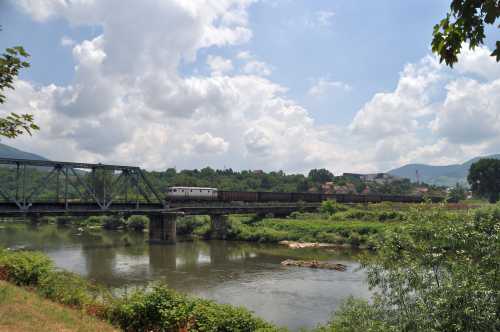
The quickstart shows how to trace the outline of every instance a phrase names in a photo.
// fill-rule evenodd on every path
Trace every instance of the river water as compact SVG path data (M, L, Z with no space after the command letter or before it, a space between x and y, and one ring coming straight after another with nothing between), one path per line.
M155 281L163 281L176 290L193 295L212 299L218 302L244 306L259 316L280 326L286 326L295 332L302 327L310 328L327 321L333 312L345 298L351 295L360 298L368 298L370 293L365 282L365 273L357 269L356 252L343 250L291 249L278 245L225 241L190 241L180 242L175 245L148 245L143 233L100 230L85 233L74 228L63 228L52 225L33 226L28 224L5 223L0 225L0 246L14 248L25 247L42 251L52 258L58 267L75 272L119 291L139 286L146 286ZM281 266L280 262L286 259L318 259L341 263L349 266L345 272Z

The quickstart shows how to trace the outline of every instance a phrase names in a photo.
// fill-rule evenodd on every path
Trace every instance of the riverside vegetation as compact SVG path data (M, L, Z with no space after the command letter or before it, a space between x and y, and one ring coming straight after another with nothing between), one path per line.
M16 252L1 250L0 255L0 278L14 284L32 289L41 296L72 308L81 310L88 315L104 319L126 331L277 331L281 330L256 317L246 309L216 303L210 300L194 299L178 293L160 284L156 285L149 290L139 289L121 297L115 297L105 289L91 283L76 274L56 269L51 260L41 253L24 251ZM3 284L0 293L5 291Z
M406 208L399 208L396 204L385 203L362 205L345 205L330 201L325 201L318 213L310 213L294 212L285 219L269 215L262 217L251 215L233 215L229 216L227 239L244 241L273 243L285 240L307 242L321 242L347 246L372 248L376 240L382 232L399 224L406 216ZM37 221L41 223L56 223L59 225L80 227L83 231L102 227L109 230L126 229L138 231L143 231L148 228L148 217L134 215L127 218L116 216L93 216L85 219L69 217L43 218ZM212 234L211 224L209 216L188 216L177 219L177 235L193 238L210 239Z
M229 238L259 241L300 240L369 245L376 254L365 255L361 260L374 295L371 302L354 299L348 299L327 325L317 327L316 332L361 331L498 331L500 327L500 237L500 206L494 205L474 210L447 210L444 205L418 205L402 207L384 203L364 206L346 206L327 201L318 214L296 213L286 220L271 218L258 219L250 216L235 217L230 220ZM194 299L177 293L162 285L157 285L147 290L139 290L118 298L74 274L57 270L44 255L34 252L10 252L0 251L0 265L1 277L15 284L34 289L40 295L106 320L118 327L130 331L275 331L280 329L254 316L247 310L200 299ZM193 233L201 237L210 237L209 219L196 217L181 221L179 229L181 233ZM122 220L124 227L132 223Z

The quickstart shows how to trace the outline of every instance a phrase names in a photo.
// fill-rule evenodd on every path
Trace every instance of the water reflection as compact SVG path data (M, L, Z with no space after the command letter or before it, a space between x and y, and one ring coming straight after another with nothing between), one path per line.
M245 306L263 318L295 330L301 327L310 327L326 320L344 298L348 296L367 297L369 293L364 282L364 273L356 270L357 264L353 258L353 252L328 251L315 249L305 250L291 250L278 245L217 241L181 242L174 246L148 245L143 234L137 233L97 230L85 232L70 228L59 228L53 224L36 227L18 224L2 224L0 231L0 245L8 247L25 246L46 252L59 267L76 272L117 290L137 286L144 286L160 279L179 291L217 300L221 302ZM283 267L279 263L287 258L332 260L350 266L346 272Z

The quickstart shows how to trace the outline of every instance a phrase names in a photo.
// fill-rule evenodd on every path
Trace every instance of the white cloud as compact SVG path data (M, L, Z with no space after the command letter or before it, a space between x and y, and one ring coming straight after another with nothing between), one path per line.
M416 131L419 127L418 119L429 113L430 100L430 96L433 90L441 78L440 71L440 66L433 57L427 56L418 64L410 64L406 65L401 75L395 91L386 93L376 93L371 100L366 103L356 115L350 125L353 134L373 138L382 138L392 135L410 134Z
M463 74L476 74L482 78L491 80L500 77L500 65L496 62L494 57L490 56L491 52L489 49L481 47L471 50L467 44L463 44L461 53L459 56L459 62L454 66L458 71Z
M63 11L67 5L66 0L60 0L56 1L48 0L20 0L15 3L24 9L27 13L31 15L33 19L40 21L44 21L53 16L56 15L57 11Z
M214 75L221 75L229 72L233 70L233 65L231 60L230 59L226 59L222 57L209 55L207 58L207 63L211 70L213 76Z
M74 46L76 42L74 40L67 36L63 36L61 39L61 46L65 47Z
M352 89L350 85L346 83L339 81L334 81L322 78L316 81L310 88L308 91L308 95L315 97L320 97L332 92L335 90L349 91Z
M26 81L16 81L16 91L8 91L8 102L0 107L0 112L33 112L42 129L32 137L22 137L11 142L17 147L39 153L53 159L95 162L111 162L137 165L151 169L162 169L173 166L180 168L229 165L236 169L284 169L290 171L304 171L311 168L328 167L335 172L384 170L407 162L440 162L461 161L475 155L500 150L500 137L498 117L500 75L490 63L489 50L480 48L462 57L455 72L450 72L430 56L404 67L394 90L377 93L365 103L348 126L325 126L315 123L308 111L286 96L287 89L267 78L273 68L246 51L236 55L242 66L238 74L229 75L232 64L229 59L207 57L213 76L181 76L179 65L195 60L199 50L214 47L229 47L247 42L252 35L248 25L247 9L252 0L208 0L202 3L177 0L149 1L46 0L42 1L21 0L18 4L35 19L46 20L56 16L75 25L99 25L103 34L74 45L72 55L77 66L72 84L40 86ZM345 83L322 79L309 89L311 95L323 95L333 89L349 89Z
M331 21L335 14L333 11L321 10L322 11L317 11L315 14L317 25L324 27L328 27L331 26Z
M252 56L249 51L241 51L237 54L237 58L243 60L248 60L252 58Z
M315 30L326 29L330 28L332 25L332 21L335 15L335 12L330 10L320 10L312 12L307 12L301 15L295 17L291 17L285 20L284 23L287 26L303 26L306 28Z
M188 145L188 149L189 149L196 153L205 154L219 154L223 153L227 151L230 144L223 139L224 138L219 137L215 137L209 133L204 133L202 134L195 134L192 139Z
M267 76L271 75L272 71L272 70L271 66L270 66L264 62L260 61L252 60L248 62L243 66L243 72L247 74L253 74L261 76Z
M435 133L442 137L446 137L451 143L466 144L474 144L483 142L500 136L500 74L497 80L486 83L481 83L477 81L469 79L464 79L452 81L447 86L447 95L445 101L439 108L435 120L431 123L431 127Z
M393 92L377 93L363 107L356 115L349 128L360 149L365 149L370 154L370 142L374 142L373 164L379 169L385 169L410 162L429 162L443 164L454 162L461 162L471 157L500 151L500 122L498 114L500 114L500 75L486 75L482 69L472 67L470 61L486 65L490 60L490 50L478 47L475 54L466 54L460 58L457 68L470 68L466 70L451 71L442 65L432 56L425 57L418 63L405 66L396 88ZM466 72L475 75L479 75L486 80L481 82L469 77L463 76Z
M243 73L254 75L263 76L268 76L272 74L273 68L268 64L264 62L259 60L252 54L248 51L240 51L236 56L236 58L244 62L242 69Z

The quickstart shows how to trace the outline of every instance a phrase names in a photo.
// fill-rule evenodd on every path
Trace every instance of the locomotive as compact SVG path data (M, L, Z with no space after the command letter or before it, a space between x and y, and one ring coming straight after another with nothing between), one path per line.
M334 200L341 203L375 203L387 201L389 202L420 203L426 200L429 200L435 203L444 201L444 197L434 196L424 197L420 196L398 195L370 194L331 194L317 193L295 192L271 192L227 191L223 191L216 188L196 187L168 187L166 197L168 201L208 201L231 202L275 202L290 203L302 201L303 202L321 202L325 200Z

